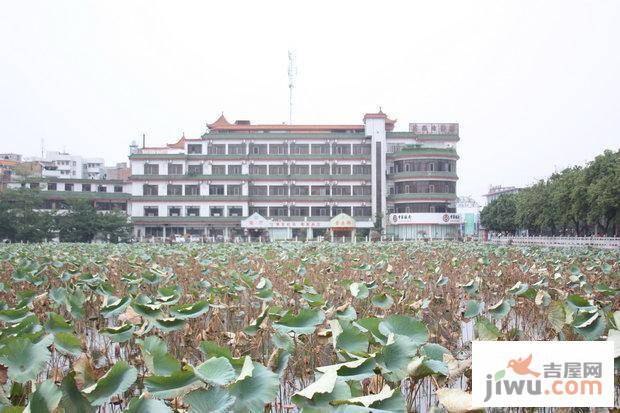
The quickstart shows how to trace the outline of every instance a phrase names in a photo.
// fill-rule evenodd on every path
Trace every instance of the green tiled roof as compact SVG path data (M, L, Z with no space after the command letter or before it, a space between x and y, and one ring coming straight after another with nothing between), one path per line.
M458 175L454 172L444 171L405 171L401 172L388 174L388 179L394 179L413 178L417 180L425 178L429 178L444 177L450 179L458 179Z
M269 175L247 174L219 175L186 175L132 175L129 179L136 180L221 180L305 180L370 180L371 176L359 174L351 175L336 175L326 174L304 175Z
M388 200L395 201L411 200L428 199L447 199L451 200L457 198L456 194L452 193L411 193L407 194L391 194L388 196Z

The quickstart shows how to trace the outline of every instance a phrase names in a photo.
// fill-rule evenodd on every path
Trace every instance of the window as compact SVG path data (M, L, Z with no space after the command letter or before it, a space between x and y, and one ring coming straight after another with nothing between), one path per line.
M91 190L91 185L89 184L82 184L82 192L90 192ZM31 187L32 189L32 185L31 183Z
M147 175L158 175L159 173L159 165L157 164L148 164L148 163L144 165L144 174Z
M357 186L353 186L352 191L352 192L354 196L370 196L371 194L371 187L368 185L359 185Z
M213 155L223 155L225 154L226 146L224 145L209 145L208 148L208 154Z
M353 154L358 155L366 155L371 154L371 145L363 144L354 144L352 147Z
M309 207L291 207L290 212L291 216L301 217L305 217L309 216Z
M169 206L168 209L168 216L173 217L177 217L181 216L181 207L175 206Z
M434 171L435 170L435 166L433 162L427 164L428 169L426 170L430 171Z
M310 169L309 165L291 165L290 169L291 171L290 173L293 175L308 175L310 171Z
M372 212L371 207L353 207L353 216L364 217L370 217Z
M168 164L168 175L182 175L183 173L183 165L181 164Z
M241 175L242 173L242 166L240 165L228 165L228 175Z
M191 216L196 217L200 216L200 208L198 207L188 207L190 206L186 207L186 216Z
M250 165L249 169L249 173L252 175L266 175L267 173L267 166L265 165Z
M241 185L228 185L227 188L227 195L236 196L241 196L242 192L242 190Z
M56 191L57 189L57 183L48 183L47 185L47 189L51 191Z
M185 185L185 195L188 196L199 196L200 194L200 186L195 184L191 185Z
M309 195L309 186L291 186L291 195L296 196L305 196Z
M187 174L190 175L203 175L203 165L201 164L197 165L188 165L187 170Z
M115 185L113 190L114 190L115 193L122 193L123 191L123 187L120 185Z
M188 154L202 154L202 144L188 144Z
M263 154L267 154L267 152L268 148L266 144L252 144L251 146L250 153L254 155Z
M107 187L104 185L99 185L98 188L98 192L107 192Z
M343 155L350 155L351 153L351 145L345 144L335 144L337 145L333 145L333 152L334 154Z
M292 144L290 147L291 154L300 155L305 154L309 154L309 145L307 144Z
M219 216L223 216L224 211L222 207L210 207L210 216L218 217Z
M270 207L269 210L269 215L273 217L275 217L288 216L288 212L287 207Z
M349 186L333 186L332 189L332 195L337 196L350 196L351 194L351 187Z
M340 175L350 175L351 173L351 165L333 165L332 168L333 174Z
M287 153L287 145L283 144L270 144L269 147L269 154L284 155Z
M404 188L403 193L407 193L405 194L411 193L410 189L410 185L404 185Z
M74 184L70 183L65 183L64 188L65 191L69 191L70 192L74 190Z
M313 217L318 216L329 216L329 208L327 207L311 207L311 213Z
M369 165L353 165L353 174L356 175L370 175L371 173L371 166Z
M329 154L329 144L312 144L311 147L311 154Z
M144 210L144 216L159 216L158 212L158 207L146 207L145 205Z
M228 207L228 216L239 217L243 215L243 212L242 207L234 207L230 206L232 207Z
M251 215L255 213L257 213L262 216L265 217L268 215L267 207L256 207L252 206L250 207L249 208L249 215Z
M146 196L157 196L158 194L158 186L156 185L149 185L145 184L144 186L143 184L143 195Z
M223 195L225 194L224 185L210 185L209 188L209 195Z
M226 171L226 166L224 165L213 165L212 168L211 174L214 175L225 175Z
M311 186L311 195L324 196L330 195L330 191L328 186Z
M269 165L269 175L286 175L287 173L287 165Z
M329 169L330 169L329 165L312 165L311 168L311 174L314 175L328 175L330 174Z
M266 186L255 186L253 185L249 187L249 195L252 196L267 196L268 192L268 187Z
M269 189L269 195L272 196L286 196L288 193L288 187L286 186L270 186Z
M428 187L428 192L430 193L434 193L435 191L435 185L431 184L429 184Z
M245 144L229 144L228 147L228 154L235 155L245 155L246 153L245 148Z
M167 195L174 196L181 196L182 194L182 185L175 185L169 184L167 187Z

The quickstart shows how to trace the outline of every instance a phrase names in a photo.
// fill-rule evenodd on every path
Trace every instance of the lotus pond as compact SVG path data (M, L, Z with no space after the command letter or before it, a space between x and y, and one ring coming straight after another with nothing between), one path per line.
M620 334L619 251L571 250L449 243L377 243L347 244L311 243L278 243L270 244L162 245L41 244L0 246L0 412L296 412L399 412L441 409L464 411L470 408L471 340L617 340Z

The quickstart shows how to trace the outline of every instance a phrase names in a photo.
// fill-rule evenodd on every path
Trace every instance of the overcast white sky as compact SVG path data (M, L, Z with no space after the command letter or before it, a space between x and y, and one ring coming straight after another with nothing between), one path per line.
M145 133L150 146L176 141L182 135L198 137L223 110L229 120L248 119L260 123L288 120L287 49L295 48L299 67L293 123L360 123L364 112L376 111L378 106L398 121L397 130L406 130L408 122L460 122L461 130L458 194L480 196L491 184L526 185L568 165L583 164L607 148L616 149L620 146L620 1L604 1L371 1L132 1L32 1L4 1L0 13L0 152L40 154L42 138L47 149L105 158L108 164L125 160L130 142Z

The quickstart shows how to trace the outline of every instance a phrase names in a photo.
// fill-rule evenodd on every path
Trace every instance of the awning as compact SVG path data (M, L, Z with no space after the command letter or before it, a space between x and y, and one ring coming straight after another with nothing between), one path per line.
M330 220L330 226L332 230L350 230L355 229L356 225L356 221L350 216L344 213L341 213Z

